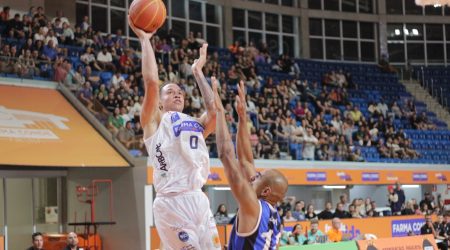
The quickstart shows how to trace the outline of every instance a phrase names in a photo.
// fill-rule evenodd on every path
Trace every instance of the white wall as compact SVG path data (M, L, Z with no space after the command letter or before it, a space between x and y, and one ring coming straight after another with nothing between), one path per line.
M350 191L350 200L357 198L364 198L369 197L377 203L377 207L383 207L388 206L387 195L388 193L386 185L369 185L365 186L354 186ZM423 195L423 191L426 187L419 186L419 188L404 188L405 196L407 200L414 198L418 201L422 200Z

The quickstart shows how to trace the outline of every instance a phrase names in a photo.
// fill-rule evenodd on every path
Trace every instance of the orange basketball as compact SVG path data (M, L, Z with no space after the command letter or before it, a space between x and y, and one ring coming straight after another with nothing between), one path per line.
M166 17L166 8L162 0L134 0L130 6L129 13L131 19L133 23L136 27L141 29L147 32L154 32L164 24Z

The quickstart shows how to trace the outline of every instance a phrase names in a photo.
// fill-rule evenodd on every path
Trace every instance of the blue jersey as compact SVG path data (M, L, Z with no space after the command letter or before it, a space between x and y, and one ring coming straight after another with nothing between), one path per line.
M281 234L280 228L281 226L281 222L280 217L276 209L271 206L270 204L263 200L259 200L260 206L260 213L258 223L253 231L247 234L241 234L237 232L237 226L239 222L239 217L236 218L230 238L229 243L228 250L275 250L279 241Z

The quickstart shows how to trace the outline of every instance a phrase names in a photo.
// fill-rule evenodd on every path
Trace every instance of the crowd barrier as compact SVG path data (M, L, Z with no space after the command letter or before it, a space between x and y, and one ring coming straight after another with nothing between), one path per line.
M438 250L434 238L430 235L423 235L419 236L415 236L396 238L387 238L371 240L350 241L344 242L334 243L318 244L314 245L294 246L286 246L278 248L281 250L394 250Z
M420 229L425 222L424 216L390 216L388 217L381 217L357 219L341 219L341 231L350 236L352 240L361 239L366 234L372 234L379 238L394 238L407 236L409 231L417 235L420 234ZM232 229L232 225L217 225L220 240L222 245L227 244ZM160 240L157 231L155 227L151 227L151 249L155 249L159 248ZM303 229L310 230L310 222L306 221L299 222L285 222L285 230L290 231L295 224L301 224ZM331 228L332 224L332 220L319 220L319 229L326 234Z

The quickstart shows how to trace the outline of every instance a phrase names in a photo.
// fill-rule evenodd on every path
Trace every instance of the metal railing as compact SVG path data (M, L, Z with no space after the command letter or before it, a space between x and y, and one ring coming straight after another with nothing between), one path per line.
M426 79L425 76L424 67L421 67L420 70L415 71L415 79L419 81L420 85L430 94L432 98L436 100L446 111L450 113L449 104L449 98L450 96L445 95L450 93L446 93L441 85L436 84L434 78L430 78Z

